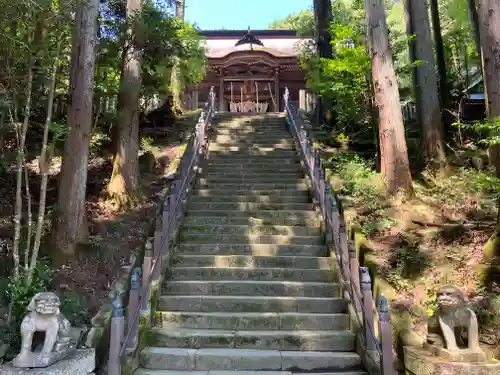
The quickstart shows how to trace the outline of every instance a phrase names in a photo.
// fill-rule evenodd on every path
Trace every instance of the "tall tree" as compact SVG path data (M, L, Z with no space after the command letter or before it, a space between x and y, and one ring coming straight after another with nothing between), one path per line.
M318 54L320 58L332 59L333 53L331 42L330 25L333 19L331 0L314 0L314 10L316 27L315 38ZM317 102L316 114L319 123L323 123L325 112L328 108L329 104L325 102L325 98L320 98Z
M128 27L123 63L118 99L117 132L118 132L116 153L114 157L112 175L107 189L109 197L116 202L119 207L127 207L132 205L138 200L140 193L138 157L139 149L139 123L141 80L141 64L142 52L137 33L139 20L142 14L142 0L127 0L126 15Z
M486 99L486 107L487 117L492 121L500 121L500 0L476 0L477 11L479 23L479 31L481 43L481 49L483 72L483 76ZM495 144L490 147L490 161L495 166L497 177L500 177L500 144Z
M406 21L408 25L407 29L413 37L409 38L410 57L416 65L414 68L414 77L415 91L418 119L422 128L422 143L426 164L433 169L439 169L445 166L446 160L444 149L444 134L441 117L438 93L438 89L430 27L427 0L405 0Z
M174 56L174 63L171 72L171 83L170 83L172 95L173 102L173 106L178 109L181 108L181 93L183 89L183 85L180 68L180 62L178 56ZM176 0L176 5L175 14L178 19L183 22L185 13L185 0Z
M65 144L59 184L56 226L54 237L57 249L66 255L71 256L75 254L78 243L82 242L87 237L87 231L85 207L87 172L92 115L94 80L95 52L97 37L97 20L99 5L99 0L81 0L77 8L73 36L69 94L69 103L67 120L69 128Z
M436 54L437 65L439 76L439 83L441 104L444 109L448 106L448 92L446 63L445 56L443 39L442 35L440 19L439 12L439 7L438 0L430 0L431 13Z
M496 128L498 132L500 121L500 0L476 0L476 7L479 23L479 32L481 44L481 48L483 75L486 98L486 110L488 119L497 124ZM498 209L497 224L494 233L485 246L484 251L486 260L490 261L496 256L500 256L500 198L498 201L499 206ZM497 143L490 146L490 157L491 163L495 166L496 176L500 178L500 144ZM493 135L498 137L498 133Z
M184 21L185 15L185 0L176 0L176 17L183 21Z
M481 44L479 26L479 22L478 15L476 7L476 0L467 0L467 5L469 17L474 35L474 40L476 48L476 51L481 61Z
M375 101L379 111L379 130L381 169L386 185L387 192L394 195L400 191L409 196L413 194L413 188L404 129L403 117L400 102L397 80L388 38L388 30L385 12L381 0L365 0L365 5L368 29L368 36L372 66L373 87L375 92Z

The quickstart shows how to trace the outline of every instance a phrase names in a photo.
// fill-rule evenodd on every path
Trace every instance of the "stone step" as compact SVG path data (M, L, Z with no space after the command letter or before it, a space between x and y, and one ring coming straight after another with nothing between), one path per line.
M261 131L272 130L289 130L285 122L267 122L259 124L255 124L243 123L239 122L237 123L220 123L213 127L213 129L240 129L245 128L257 130Z
M190 199L191 202L212 202L221 200L227 202L244 202L267 203L273 202L274 203L311 203L311 198L308 194L294 195L277 195L254 194L248 193L245 195L239 195L228 194L228 191L219 192L219 194L213 194L218 191L211 191L211 194L206 192L206 191L201 194L197 191Z
M340 285L333 283L312 283L280 281L245 281L241 280L219 281L203 281L199 280L193 281L171 281L166 282L163 289L164 294L173 295L225 295L223 296L237 295L276 296L299 297L340 297Z
M206 173L197 180L197 188L206 188L215 189L220 188L231 189L236 187L239 190L247 189L252 190L264 190L279 189L306 191L308 186L308 180L297 176L280 178L271 175L258 177L241 177L237 176L231 177L227 177L223 175L218 175L208 176Z
M195 211L202 214L199 216L193 215L184 217L183 222L186 225L266 225L302 226L316 227L320 227L320 218L316 215L313 217L273 217L252 217L251 215L230 217L231 216L203 216L203 211Z
M262 133L259 135L254 133L240 134L233 133L229 134L212 134L210 141L212 142L224 144L244 143L261 144L259 143L272 144L293 144L293 139L290 133L283 132L281 135L275 133L272 137L268 134Z
M314 203L283 203L267 202L263 203L243 202L204 202L188 201L187 210L203 210L210 211L221 210L232 211L249 212L269 210L304 211L314 211Z
M182 230L183 232L196 233L200 234L204 233L209 234L222 234L245 235L278 235L301 236L321 236L321 231L319 227L295 226L269 225L261 225L257 222L254 223L247 223L247 225L223 225L219 224L201 225L196 225L185 223L183 223Z
M288 312L311 313L343 313L347 311L347 301L341 298L321 297L309 298L311 297L284 297L262 296L193 296L189 295L183 296L175 296L163 295L158 298L158 303L157 310L163 311L216 312Z
M158 347L189 348L225 348L271 350L323 351L340 352L355 350L355 338L353 333L346 330L338 331L245 331L188 329L178 328L174 329L158 328L152 328L150 334L150 343Z
M139 368L134 373L134 375L310 375L310 373L296 373L289 371L251 371L225 370L215 370L193 371L162 370L153 370L149 369ZM350 371L346 372L342 372L328 373L316 373L313 375L369 375L365 372L361 371Z
M239 153L232 153L212 152L209 154L207 154L205 161L209 163L223 163L229 165L236 165L259 164L276 164L281 165L287 163L287 162L296 164L301 162L298 155L285 155L285 156L266 154L252 154L254 155Z
M267 196L272 198L279 197L310 197L309 191L305 189L304 190L276 189L253 190L243 189L238 190L232 189L226 189L222 187L217 189L213 188L199 188L194 191L195 196L204 196L208 197L215 196L233 196L235 195L244 197Z
M231 155L239 157L266 156L277 158L290 158L297 157L297 152L293 149L276 149L272 147L252 147L223 146L216 144L211 143L209 146L209 153L211 154L215 152L219 154Z
M284 126L283 128L273 127L269 130L264 130L252 127L246 126L241 126L239 127L216 127L212 129L210 133L214 135L220 135L243 136L251 135L253 136L275 138L283 138L287 137L291 139L291 133Z
M291 184L305 181L305 176L303 172L299 170L288 172L277 173L272 171L263 171L253 172L249 171L245 172L240 172L232 170L211 170L201 169L200 174L201 172L200 180L208 182L227 182L231 183L244 182L262 182L266 183L281 182L287 182Z
M267 280L272 281L284 280L285 281L320 282L332 282L337 279L339 273L334 269L329 270L305 269L269 268L265 269L245 268L235 268L200 267L173 267L169 270L170 280L254 280L263 281Z
M335 265L336 260L331 257L281 256L258 256L236 255L202 255L198 254L192 255L176 254L173 263L177 267L209 267L232 268L285 268L308 269L332 269Z
M283 180L281 179L290 180L288 179L296 180L304 177L304 172L299 168L295 167L292 169L278 171L270 169L247 169L249 170L230 168L216 168L212 167L206 168L203 167L199 169L203 175L208 177L219 176L226 178L242 179L252 179Z
M321 245L284 245L262 244L254 244L250 245L240 244L190 244L180 244L178 247L177 253L187 255L192 254L215 255L242 255L265 256L310 256L317 257L326 256L327 250L325 246Z
M140 362L141 366L148 369L193 370L266 370L315 371L329 371L336 372L360 369L362 364L360 356L352 352L320 352L306 351L302 352L292 351L264 350L232 349L218 349L214 348L194 349L147 347L141 351Z
M216 164L208 162L203 164L201 169L204 171L221 171L225 172L232 171L239 173L262 173L266 172L283 173L296 173L300 172L303 173L303 169L299 163L287 164L277 164L279 163L271 164L237 164L224 162L222 163L216 163Z
M197 217L201 216L206 217L239 218L252 219L252 222L258 222L258 220L270 221L272 220L274 225L278 221L294 220L298 219L303 220L319 220L319 214L314 211L308 210L288 210L274 211L270 210L250 211L242 211L236 210L232 211L228 210L212 210L200 209L196 210L192 208L186 212L186 217Z
M179 236L179 241L189 244L190 243L205 243L228 244L272 244L313 245L320 245L324 244L324 238L317 236L291 236L269 235L249 235L247 236L243 235L217 234L191 233L181 232Z
M297 191L308 191L309 189L306 181L289 183L285 182L270 182L241 180L241 182L237 182L230 180L222 180L220 179L215 181L212 179L209 181L205 178L197 181L198 186L202 188L219 189L219 188L224 189L245 190L270 190L274 189L278 190Z
M288 165L300 165L300 160L298 156L291 158L278 158L265 156L261 156L235 157L231 157L231 155L219 154L213 152L205 162L206 164L216 166L224 166L228 167L239 166L243 168L247 166L258 167L264 166L265 167L271 167L276 166L276 167Z
M232 312L228 313L220 312L205 313L201 312L178 312L164 311L157 313L157 319L156 323L157 327L170 328L217 329L226 330L242 330L246 331L255 330L308 330L312 331L321 330L349 330L350 322L349 314L318 314L286 313L236 313Z
M285 143L263 142L233 142L229 143L223 142L217 142L211 141L209 144L209 150L237 151L256 152L264 151L267 152L276 152L280 151L284 153L288 151L295 154L295 147L292 142Z

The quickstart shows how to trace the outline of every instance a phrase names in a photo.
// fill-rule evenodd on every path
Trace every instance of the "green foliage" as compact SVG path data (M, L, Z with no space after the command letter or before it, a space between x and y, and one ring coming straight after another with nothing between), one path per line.
M283 19L274 21L270 25L269 23L268 29L279 30L296 30L299 35L306 37L312 37L314 34L315 21L313 12L310 10L304 10L297 13L289 15Z
M331 156L329 165L334 175L342 176L343 181L338 192L342 195L348 196L354 199L365 199L369 200L373 199L375 204L380 201L380 196L381 192L378 188L375 182L379 177L377 173L373 171L373 165L353 152L347 151L340 151L335 153Z
M307 85L312 91L334 103L333 105L339 124L360 123L368 122L368 114L367 105L369 88L367 78L370 67L370 61L363 41L363 35L352 27L340 24L331 28L332 40L336 54L335 59L320 59L312 54L303 53L301 63L306 73Z
M484 121L476 121L470 124L465 124L457 122L452 125L462 127L466 129L470 129L478 133L483 138L479 140L479 144L490 146L500 144L500 117L497 117L493 119L487 119Z
M140 141L140 146L141 150L145 151L149 151L152 149L154 140L152 137L142 137Z
M28 269L21 268L19 278L10 277L7 281L0 284L0 302L7 306L10 306L10 326L1 327L0 332L0 339L5 342L9 343L13 347L17 349L20 345L19 326L26 311L26 307L34 295L39 292L46 291L52 277L53 271L48 265L46 261L39 260L34 272L32 281L30 286L27 286Z
M64 292L59 296L61 300L61 304L60 309L62 314L69 319L72 325L77 326L83 326L90 323L90 315L88 307L88 303L87 298L74 293L68 292Z

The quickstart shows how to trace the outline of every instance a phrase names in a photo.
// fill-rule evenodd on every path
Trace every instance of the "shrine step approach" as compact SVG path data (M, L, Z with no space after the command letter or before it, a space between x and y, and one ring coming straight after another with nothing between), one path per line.
M228 375L253 374L283 375L310 372L341 375L366 375L360 357L356 352L356 337L351 330L347 299L342 296L337 262L329 254L322 235L320 213L309 194L308 186L293 139L282 115L232 115L215 115L206 159L200 164L199 175L189 198L172 259L156 302L155 321L147 345L140 353L140 368L135 371L135 375L214 374Z

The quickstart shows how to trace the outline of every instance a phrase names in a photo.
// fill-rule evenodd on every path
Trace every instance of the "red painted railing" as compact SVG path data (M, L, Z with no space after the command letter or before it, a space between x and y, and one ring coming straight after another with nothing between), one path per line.
M112 313L110 339L110 347L107 370L109 375L120 375L123 359L127 353L133 352L137 349L139 336L139 321L142 313L154 320L150 313L151 309L150 302L153 283L161 283L162 272L168 265L170 258L170 245L175 238L182 215L183 205L187 198L196 175L196 171L200 161L207 149L206 137L208 128L215 113L215 96L213 86L210 91L208 100L202 111L195 129L189 140L176 172L174 180L171 184L169 193L163 204L161 217L157 217L153 246L146 246L142 269L136 269L132 272L128 294L128 304L126 318L123 303L123 298L128 292L116 293L110 297L113 308Z
M288 89L285 89L284 99L287 125L299 147L300 154L311 182L311 188L313 196L318 203L324 220L326 241L328 245L333 251L339 266L342 289L348 292L350 302L354 311L354 318L361 331L362 357L368 367L380 369L382 375L394 375L392 340L392 332L388 308L388 303L386 297L380 297L378 301L378 313L373 298L370 274L367 267L360 267L353 241L348 240L345 221L340 201L332 192L330 183L325 178L325 173L317 151L313 146L302 121L299 117L296 109L291 100ZM376 320L378 325L378 336L375 332L375 324Z

